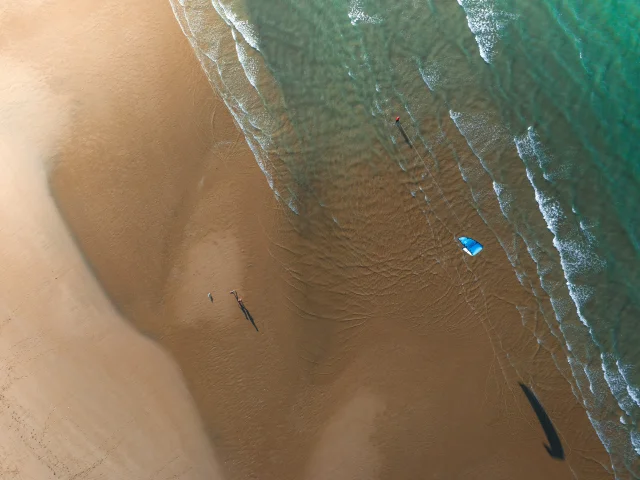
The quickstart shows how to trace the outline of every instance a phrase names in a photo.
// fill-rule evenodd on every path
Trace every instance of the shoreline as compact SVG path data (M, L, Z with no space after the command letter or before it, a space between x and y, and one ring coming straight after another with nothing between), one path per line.
M582 478L601 478L608 458L548 351L525 336L517 305L533 308L492 239L471 267L455 245L447 243L446 228L421 229L421 212L411 209L398 216L393 199L407 195L397 168L381 158L348 172L364 184L343 193L346 205L367 205L366 212L344 212L344 223L336 228L330 215L310 202L301 209L306 216L295 216L277 202L234 120L211 88L169 8L160 12L150 1L138 0L133 8L144 23L115 7L90 11L88 24L115 25L95 31L80 24L56 44L49 29L12 53L18 58L34 46L52 43L51 58L36 59L72 106L72 133L65 133L48 183L58 208L103 290L132 325L172 357L176 366L141 354L141 371L130 372L130 364L115 361L111 375L129 379L111 388L125 392L137 378L147 379L174 370L159 397L170 396L180 370L200 418L185 407L157 409L157 415L176 419L177 412L186 412L194 431L203 428L209 440L195 433L192 460L193 478L212 478L220 468L223 478L306 479L423 477L426 469L442 478L501 479L573 478L572 468L579 468ZM541 444L547 439L517 382L534 383L566 449L567 463L551 460ZM123 469L140 458L148 469L156 462L135 449L163 441L164 430L139 433L130 458L112 460ZM468 207L461 214L476 238L494 238ZM448 190L464 194L452 163L445 164L440 173ZM228 292L238 289L260 330L252 329ZM92 410L80 404L77 410L90 425L100 425ZM446 204L435 199L432 211L446 219ZM92 55L76 46L89 35ZM117 359L118 342L103 340ZM68 59L64 69L56 70L56 55ZM515 370L505 355L518 351ZM133 435L135 430L122 423L120 431ZM99 50L106 38L112 41L108 51ZM82 281L72 285L81 297ZM169 444L167 457L180 448ZM385 193L372 200L370 191ZM57 2L62 19L64 2Z

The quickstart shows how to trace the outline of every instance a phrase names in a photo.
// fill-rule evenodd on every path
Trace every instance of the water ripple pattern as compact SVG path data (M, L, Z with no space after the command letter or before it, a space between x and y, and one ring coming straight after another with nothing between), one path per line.
M640 478L640 288L640 98L636 91L640 65L637 61L639 6L633 1L479 0L340 0L335 2L280 0L171 0L174 12L210 80L229 108L286 214L298 219L301 235L310 238L320 217L330 220L326 231L337 238L335 250L345 258L324 251L325 264L307 268L341 268L346 279L314 287L333 289L342 282L356 296L370 297L355 278L384 293L426 256L436 263L432 274L460 284L465 303L491 332L486 289L468 259L461 259L449 246L470 220L469 211L488 228L511 265L515 279L533 298L529 304L515 306L531 339L548 352L586 412L608 453L616 478ZM373 219L381 208L415 237L410 249L401 251L390 239L371 237ZM389 251L373 254L360 248L365 241L372 245L387 241ZM522 363L507 354L508 366L524 376ZM419 226L407 223L408 214L418 211L425 222ZM505 349L499 334L491 333L494 351ZM435 241L426 247L417 240L427 234ZM326 307L326 316L339 315L337 307ZM380 185L382 178L395 178L396 185ZM398 194L381 202L381 191ZM402 119L402 132L393 121L398 114Z

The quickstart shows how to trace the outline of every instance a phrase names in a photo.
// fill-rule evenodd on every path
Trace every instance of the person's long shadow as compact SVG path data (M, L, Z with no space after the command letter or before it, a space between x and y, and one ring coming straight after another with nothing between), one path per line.
M244 305L240 305L240 307L246 319L250 321L256 330L257 331L259 331L252 316L248 310Z
M399 122L395 122L398 127L405 141L408 145L409 147L413 148L413 146L410 140L401 124Z
M534 394L526 385L519 383L520 386L534 411L544 431L550 445L543 445L551 457L561 460L564 460L564 451L559 437L549 417L540 403Z

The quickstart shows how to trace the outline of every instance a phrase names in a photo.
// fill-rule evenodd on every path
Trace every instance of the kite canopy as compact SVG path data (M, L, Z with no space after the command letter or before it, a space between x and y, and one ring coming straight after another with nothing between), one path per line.
M481 250L482 252L483 247L480 243L471 238L467 237L459 237L458 239L463 247L463 251L472 256L477 255Z

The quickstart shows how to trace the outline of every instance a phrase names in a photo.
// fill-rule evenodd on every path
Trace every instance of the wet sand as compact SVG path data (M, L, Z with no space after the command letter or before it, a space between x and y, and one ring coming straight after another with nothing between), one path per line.
M391 164L382 158L369 168L347 173L360 181L345 200L363 206L336 229L329 214L309 203L299 218L277 203L232 117L210 87L167 4L138 0L123 6L113 1L98 7L70 1L45 2L40 10L7 15L14 29L2 30L1 54L19 65L5 77L24 75L34 79L24 96L40 99L25 121L10 117L15 132L35 131L40 140L14 135L1 123L14 176L25 180L3 203L2 255L11 266L1 277L7 314L2 330L5 371L2 393L4 433L0 433L2 465L14 477L71 478L84 470L110 478L216 478L218 468L222 478L298 479L451 478L480 479L607 478L605 453L568 384L553 364L552 352L565 372L562 351L551 337L539 346L527 330L537 328L536 304L517 282L502 251L488 240L485 252L471 263L459 252L442 225L426 229L420 210L399 213L392 199L408 194ZM533 385L560 435L568 460L553 460L544 449L545 435L517 382ZM438 180L451 198L466 199L453 165L443 167ZM490 239L494 236L468 206L459 212L473 237ZM59 219L46 187L45 171L58 208L87 260L87 268ZM260 329L256 333L228 291L237 288ZM436 201L433 210L442 217L448 210ZM448 259L446 264L436 262L436 252ZM38 144L40 149L24 153L25 147Z

